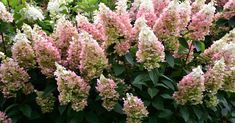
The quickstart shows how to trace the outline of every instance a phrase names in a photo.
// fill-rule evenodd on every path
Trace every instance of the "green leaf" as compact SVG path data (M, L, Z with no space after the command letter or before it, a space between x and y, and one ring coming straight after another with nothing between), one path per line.
M152 106L157 109L159 110L163 110L164 108L164 106L162 98L157 98L152 102Z
M16 8L18 4L18 0L9 0L9 4L12 8Z
M189 49L189 47L186 39L184 38L179 38L179 41L182 46L188 49Z
M197 51L199 51L203 52L205 50L205 46L204 42L200 41L193 41L193 44Z
M189 113L188 110L188 109L184 107L180 108L180 113L185 122L188 122L190 114L189 116L190 111Z
M167 118L171 116L173 114L171 110L167 109L166 109L162 111L161 111L158 116L160 118Z
M157 93L160 91L158 89L154 88L148 88L148 93L150 96L152 98L157 95Z
M22 104L24 105L19 106L19 110L27 117L30 118L31 116L32 110L30 106L26 104Z
M97 116L94 112L88 112L86 115L86 119L88 122L89 123L99 123L99 120Z
M62 106L64 105L58 107L58 108L60 115L62 115L66 109L67 106Z
M125 71L125 67L121 65L113 65L113 69L116 76L120 75Z
M130 53L127 53L125 56L125 58L128 62L129 63L132 65L134 65L134 60Z
M193 110L198 119L201 119L204 114L202 110L199 108L193 107Z
M170 53L166 53L166 61L173 69L174 65L174 58Z
M117 103L114 108L113 110L116 112L120 114L124 114L123 109L122 111L122 106L118 103Z
M149 76L155 86L157 85L159 78L159 73L158 69L154 69L148 72L149 74Z
M133 84L138 84L147 86L146 81L150 80L148 76L148 74L142 73L144 74L139 74L134 80L132 83Z
M165 99L173 99L172 96L168 95L170 94L165 93L160 96L163 97Z
M6 6L8 6L8 0L2 0L2 3Z
M175 88L172 82L168 80L162 80L163 84L165 85L174 91L175 89Z

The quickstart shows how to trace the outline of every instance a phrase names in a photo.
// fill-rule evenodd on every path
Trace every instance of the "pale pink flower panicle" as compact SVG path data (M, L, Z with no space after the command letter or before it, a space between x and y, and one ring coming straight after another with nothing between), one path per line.
M127 123L142 123L143 118L147 117L149 113L147 110L147 109L144 105L143 101L139 98L135 96L134 96L131 94L127 93L126 96L125 100L124 98L123 110L124 112L127 116Z
M206 0L196 0L192 3L191 7L192 5L192 13L193 15L200 11L203 7L205 4Z
M188 28L189 30L189 38L196 40L204 40L204 37L209 34L210 30L210 26L212 26L212 23L213 21L216 8L214 6L212 2L211 3L205 4L201 10L192 16L192 21L189 26Z
M7 58L3 60L1 65L0 66L0 89L4 96L5 97L7 98L16 97L16 95L18 91L22 91L26 95L32 92L33 88L31 84L29 83L28 82L30 78L30 77L26 71L23 68L19 66L17 62L10 58Z
M221 59L214 64L213 68L210 68L204 75L205 81L205 85L206 91L214 95L215 94L216 94L219 89L221 89L224 83L225 69L225 65L223 57L222 59Z
M57 88L59 92L59 101L61 105L66 105L70 103L71 103L72 109L78 112L78 111L82 111L87 105L87 100L89 93L90 87L87 82L86 82L79 76L74 72L69 70L67 70L62 66L57 63L56 64L57 69L54 73L56 77L58 87Z
M54 39L55 43L56 46L60 52L62 60L65 60L67 56L67 50L69 46L70 42L71 40L72 42L72 37L77 34L77 30L76 29L71 22L64 17L61 17L57 22L55 26L54 33L53 32L52 36L55 40Z
M104 49L102 49L99 45L96 40L93 39L91 35L90 35L86 32L82 32L81 35L82 39L83 39L81 51L80 56L80 66L79 66L81 74L82 74L85 79L90 80L92 79L100 76L105 68L107 67L108 63L108 61L105 54Z
M196 67L198 68L193 69L193 71L187 75L183 77L181 81L177 84L178 90L173 95L173 96L177 103L181 104L182 105L186 105L184 104L189 103L193 105L201 104L202 103L203 95L204 89L205 91L204 80L203 73L200 67Z
M150 28L151 27L143 26L139 34L139 36L138 51L136 53L137 61L144 64L144 67L148 70L152 70L152 69L160 67L159 62L163 62L165 58L164 47L160 41L158 41L158 39Z
M78 14L76 18L77 20L77 22L78 28L89 33L90 34L97 40L99 41L103 41L106 40L105 30L104 27L100 21L95 21L98 23L90 23L88 19L85 16Z
M159 17L160 15L166 7L167 7L171 0L152 0L154 7L156 17Z
M12 123L11 117L10 119L6 114L6 113L0 111L0 122L3 123Z
M115 90L117 87L116 83L111 79L109 79L105 78L102 74L100 77L100 79L97 79L97 84L96 89L99 93L99 95L101 98L103 102L102 104L104 108L105 108L109 111L113 109L117 102L119 98L119 93Z
M49 37L44 33L40 31L38 34L35 34L34 39L36 39L33 47L35 51L36 57L37 62L42 73L48 77L52 77L55 70L56 70L55 63L56 62L60 62L61 59L59 51L53 44L53 42L50 37Z
M155 13L154 10L154 6L152 2L152 0L142 0L142 1L139 8L137 15L136 16L138 20L138 18L143 16L147 22L147 24L149 27L153 27L154 23L155 23L156 19L157 18Z
M230 18L235 16L235 1L233 0L228 0L228 3L227 1L223 7L223 12L221 13L219 13L219 16L218 14L219 18L231 19Z
M17 61L20 66L26 68L26 69L30 68L34 68L36 64L36 60L34 51L31 45L31 42L28 40L26 35L22 33L21 34L18 30L18 32L14 39L15 42L11 49L12 53L12 56L15 61Z

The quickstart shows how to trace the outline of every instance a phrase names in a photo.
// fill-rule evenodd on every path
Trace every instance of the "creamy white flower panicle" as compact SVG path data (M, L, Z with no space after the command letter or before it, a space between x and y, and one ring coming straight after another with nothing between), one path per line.
M62 16L63 14L61 12L68 9L65 5L66 5L74 0L51 0L48 2L47 9L50 13L50 16L54 18L58 18Z
M21 15L22 13L23 17L29 21L43 20L44 18L43 14L41 9L29 4L26 4L26 7L21 10Z
M13 21L13 17L11 13L8 12L5 6L1 1L0 4L0 20L2 20L6 22L12 22Z
M125 13L126 15L127 11L127 6L128 8L127 4L127 0L117 0L116 5L116 12L119 14L124 14Z
M192 76L196 78L197 77L201 77L199 76L203 75L203 70L202 72L201 66L197 66L199 67L193 69L192 72Z

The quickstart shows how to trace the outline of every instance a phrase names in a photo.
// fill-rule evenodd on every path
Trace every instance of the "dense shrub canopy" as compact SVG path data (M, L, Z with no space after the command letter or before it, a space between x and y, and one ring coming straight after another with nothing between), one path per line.
M99 0L29 0L1 0L0 6L0 122L7 123L39 123L43 122L58 123L155 123L169 122L180 123L184 122L191 123L208 123L235 122L235 18L235 0L229 0Z

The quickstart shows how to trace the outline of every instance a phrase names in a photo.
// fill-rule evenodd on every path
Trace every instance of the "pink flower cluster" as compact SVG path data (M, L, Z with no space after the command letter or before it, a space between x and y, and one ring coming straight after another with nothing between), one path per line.
M205 89L204 82L205 82L205 78L203 77L203 73L200 67L196 67L198 68L193 69L193 71L187 75L183 77L183 79L177 84L178 90L178 91L173 94L174 99L175 97L176 102L183 105L187 103L193 104L194 105L201 104L202 102L203 97L203 93Z
M152 70L152 69L160 67L159 62L163 62L165 58L164 47L154 34L150 27L144 26L141 30L139 34L139 36L138 51L136 53L137 61L144 64L144 67L148 70Z
M34 39L36 39L33 47L35 51L36 57L37 62L42 73L48 77L53 77L53 74L56 68L55 66L55 62L59 62L61 59L59 51L53 44L53 39L52 39L49 37L43 32L38 32L38 34L36 34Z
M5 58L7 59L3 60L1 65L0 66L0 82L1 84L0 89L4 96L5 97L7 98L16 97L17 92L21 91L25 94L28 94L32 92L33 90L33 86L27 81L31 78L30 77L26 71L23 68L19 66L17 62L10 58Z
M80 111L84 109L87 104L87 100L89 93L90 87L87 82L86 82L79 76L74 72L69 70L67 70L62 66L56 63L57 70L54 73L56 77L58 88L57 88L59 92L59 100L62 105L66 105L70 103L71 103L72 109L74 109L76 111Z
M93 24L89 22L87 18L85 16L78 14L76 18L77 20L77 24L79 29L87 32L93 36L94 38L95 39L99 41L103 41L106 40L107 36L106 38L104 26L101 25L103 24L99 21L96 22L98 23L93 23Z
M205 79L205 83L206 91L212 94L213 95L215 95L219 89L221 89L224 83L224 79L225 67L224 59L222 59L218 61L214 64L213 68L210 68L204 75Z
M100 79L97 79L97 84L96 88L99 93L99 95L103 101L102 105L109 111L111 111L113 109L117 102L119 98L119 93L115 90L117 87L116 83L111 79L108 79L106 78L102 75L101 74Z
M189 33L190 31L189 36L190 38L196 40L204 40L204 36L208 34L209 34L210 29L210 25L211 26L213 21L216 8L214 7L213 3L211 3L203 5L202 9L198 12L194 14L193 14L192 18L192 22L190 24L188 28L189 28Z
M70 44L70 41L72 41L72 37L76 35L77 34L77 30L76 29L70 21L65 19L65 17L61 17L57 22L55 27L54 32L52 35L53 38L55 43L54 43L55 45L58 49L60 53L61 57L62 60L67 60L66 59L67 55L67 50ZM64 65L67 63L63 63ZM65 61L63 61L61 61L63 62Z
M219 13L217 13L216 17L217 15L217 19L222 18L229 19L234 16L235 16L235 1L233 0L226 0L228 1L224 4L223 8L223 12Z
M127 93L126 96L126 98L124 100L124 105L123 110L124 112L127 116L127 123L142 123L143 118L147 117L149 113L144 105L144 104L141 99L137 98L139 97L134 96L131 94Z
M0 111L0 122L3 123L12 123L11 117L10 119L5 113Z
M0 20L7 22L13 22L13 15L7 11L6 7L5 6L1 1L0 4Z
M80 71L81 73L86 80L90 80L97 77L101 75L103 71L108 65L108 61L105 54L104 50L100 47L96 40L93 39L91 35L90 36L87 32L83 32L82 34L81 32L81 36L83 40L82 42L82 46L80 56L80 67L79 65Z
M13 46L12 47L12 56L15 61L17 61L20 66L26 68L26 69L30 68L34 68L36 64L36 60L34 51L31 45L31 42L28 40L26 35L22 33L18 32L14 39L15 42Z
M44 95L44 92L40 91L36 91L37 96L36 99L36 103L40 106L42 113L47 113L52 112L54 108L54 104L56 100L56 99L51 92L48 96Z

